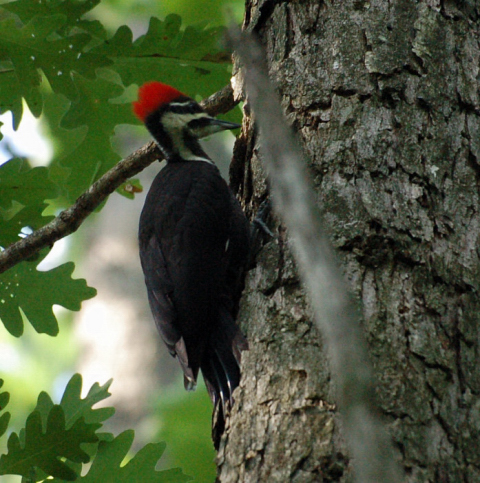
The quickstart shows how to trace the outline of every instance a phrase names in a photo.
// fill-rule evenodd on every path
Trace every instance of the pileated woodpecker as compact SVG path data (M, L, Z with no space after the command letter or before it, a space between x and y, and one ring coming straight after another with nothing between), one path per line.
M139 99L133 106L135 114L146 125L168 162L156 177L147 196L140 220L139 235L140 256L151 309L158 329L170 353L177 357L183 370L185 389L195 389L199 368L202 373L209 393L214 405L214 441L217 446L224 427L224 419L233 402L232 395L240 380L240 353L249 346L235 323L249 250L250 238L249 224L237 200L212 161L200 146L199 139L219 131L238 128L237 124L218 120L208 115L198 103L170 86L157 82L150 82L139 88Z

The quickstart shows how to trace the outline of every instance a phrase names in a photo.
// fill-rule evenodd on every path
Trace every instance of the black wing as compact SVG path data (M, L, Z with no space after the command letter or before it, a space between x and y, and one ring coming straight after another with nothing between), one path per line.
M215 331L218 324L219 304L225 284L226 273L225 246L228 238L231 208L230 201L230 191L215 166L202 162L171 162L157 175L148 194L140 221L140 253L151 309L161 335L171 353L178 356L186 377L186 388L194 386L205 348L209 343L210 334Z
M173 286L161 248L158 240L153 234L140 249L140 255L142 267L144 273L149 303L154 320L162 338L172 356L177 356L181 365L186 378L189 382L194 384L196 379L196 375L189 366L188 357L185 342L179 329L176 310L172 301L173 290Z

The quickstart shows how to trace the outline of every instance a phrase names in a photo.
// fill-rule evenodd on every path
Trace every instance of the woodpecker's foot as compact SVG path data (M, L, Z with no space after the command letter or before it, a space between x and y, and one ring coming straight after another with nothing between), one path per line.
M253 220L253 222L254 226L260 230L263 234L269 236L267 237L273 238L274 236L273 232L269 229L266 223L261 219L257 217Z
M271 203L270 199L266 199L268 200L263 201L258 211L256 216L252 222L254 231L256 229L260 231L265 235L269 236L271 238L275 237L273 233L269 228L266 223L266 219L267 219L271 212Z
M267 220L271 212L271 204L270 200L265 200L260 206L256 216L251 224L251 246L250 257L248 267L254 267L256 257L265 243L275 237L274 233L269 228L266 223Z

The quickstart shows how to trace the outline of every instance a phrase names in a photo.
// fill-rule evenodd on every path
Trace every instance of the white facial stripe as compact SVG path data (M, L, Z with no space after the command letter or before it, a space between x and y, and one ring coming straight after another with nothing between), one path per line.
M193 154L188 148L184 147L183 148L179 150L179 155L184 159L190 161L202 161L206 162L210 164L214 164L213 161L207 158L201 157Z
M205 113L180 114L172 112L166 112L162 117L161 121L164 127L168 132L172 133L173 130L182 128L191 121L196 119L209 118L209 116Z
M183 137L183 133L181 129L169 129L168 133L171 137L174 144L177 147L179 156L184 159L187 160L203 161L211 164L215 164L209 159L194 154L184 143L182 137Z
M173 106L177 106L182 107L194 104L191 100L185 100L187 101L177 102L170 102L170 105Z
M185 148L186 149L179 149L178 154L184 159L190 161L201 161L206 162L210 164L214 164L213 161L207 158L201 157L193 154L190 150ZM155 140L161 149L162 149L162 146Z

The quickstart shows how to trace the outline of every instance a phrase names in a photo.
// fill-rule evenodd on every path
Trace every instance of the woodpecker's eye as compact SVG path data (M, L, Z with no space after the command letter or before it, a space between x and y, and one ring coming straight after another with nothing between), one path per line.
M206 131L207 135L211 132L210 130L212 123L212 118L206 116L202 116L192 120L188 124L188 129L194 134L200 134ZM197 137L202 137L201 135Z

